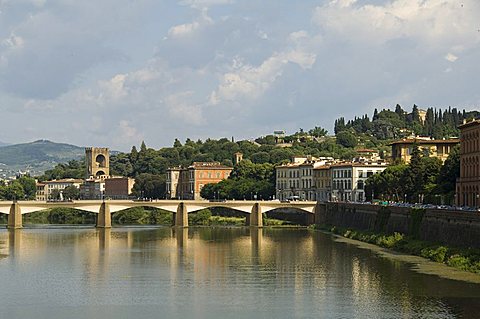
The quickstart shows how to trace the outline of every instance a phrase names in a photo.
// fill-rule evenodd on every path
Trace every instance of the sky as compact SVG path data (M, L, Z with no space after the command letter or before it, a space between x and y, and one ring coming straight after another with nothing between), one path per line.
M144 140L149 147L158 148L172 145L174 139L234 138L240 140L270 134L275 130L285 130L289 133L321 126L332 132L334 119L342 116L348 119L365 114L372 115L374 109L393 108L398 103L408 110L416 103L420 108L450 106L470 110L480 109L480 1L476 0L265 0L81 0L0 0L0 141L14 143L44 139L84 146L104 146L124 152Z

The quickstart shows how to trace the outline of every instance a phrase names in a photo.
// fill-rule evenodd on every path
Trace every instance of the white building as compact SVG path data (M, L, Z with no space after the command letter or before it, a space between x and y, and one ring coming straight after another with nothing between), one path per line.
M317 194L315 186L314 173L314 168L333 162L333 158L329 157L313 158L315 157L293 157L291 163L281 165L276 167L276 198L280 200L286 200L294 197L303 200L317 200Z
M365 183L368 178L374 174L381 172L386 169L387 163L382 161L370 162L363 161L361 162L348 162L333 164L330 169L331 169L332 187L331 200L336 201L350 201L361 202L366 200L365 187Z
M36 183L36 200L45 201L51 199L52 191L57 190L61 193L66 188L70 186L74 186L78 188L82 185L83 181L84 180L78 179L68 178L70 179L63 179L47 181L40 183Z

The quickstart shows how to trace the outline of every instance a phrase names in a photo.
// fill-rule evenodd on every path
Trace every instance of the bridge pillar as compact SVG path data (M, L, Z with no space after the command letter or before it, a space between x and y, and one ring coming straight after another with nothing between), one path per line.
M260 204L259 203L255 203L252 208L250 216L246 219L249 221L249 226L258 227L263 227L263 217Z
M188 227L188 213L187 208L184 202L180 202L177 208L177 211L175 215L175 226L178 227Z
M315 224L315 210L312 214L308 213L306 215L306 226L312 225Z
M319 202L317 202L314 208L314 223L317 225L321 225L326 223L326 204L322 204Z
M7 228L10 229L15 229L22 228L22 217L20 205L16 202L13 202L10 208L9 215L8 214Z
M109 207L109 204L106 202L102 202L99 211L97 218L97 222L96 227L99 228L111 228L111 215Z

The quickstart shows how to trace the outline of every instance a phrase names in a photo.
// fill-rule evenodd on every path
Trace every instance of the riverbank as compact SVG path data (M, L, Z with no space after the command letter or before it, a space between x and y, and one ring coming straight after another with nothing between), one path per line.
M476 274L480 274L480 249L451 247L435 243L427 242L415 239L400 233L395 233L391 235L350 229L332 226L315 226L314 229L318 229L324 231L346 238L355 240L371 244L397 252L417 256L461 270L470 272Z

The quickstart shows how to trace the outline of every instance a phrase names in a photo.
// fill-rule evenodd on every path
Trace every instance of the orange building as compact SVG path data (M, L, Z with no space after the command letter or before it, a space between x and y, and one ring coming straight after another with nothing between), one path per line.
M457 180L456 187L456 204L460 206L479 207L480 205L480 124L480 120L474 120L459 126L460 132L460 176Z
M167 169L166 182L166 195L167 199L171 199L175 198L180 199L201 199L200 192L203 187L208 184L214 184L228 178L233 168L222 165L218 162L194 162L192 165L186 168L180 167L175 167Z

